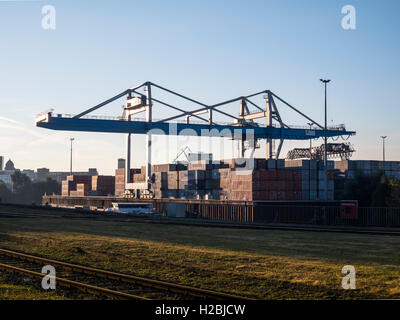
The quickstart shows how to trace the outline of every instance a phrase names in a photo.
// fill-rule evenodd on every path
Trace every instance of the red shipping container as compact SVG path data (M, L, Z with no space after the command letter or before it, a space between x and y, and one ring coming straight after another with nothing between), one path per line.
M286 196L284 191L279 191L277 194L277 200L285 200L285 196Z
M301 181L301 172L299 171L292 171L293 176L293 180L297 181Z
M350 201L342 201L341 204L341 210L340 215L341 219L358 219L358 204L357 200L351 201L353 200L348 200Z
M293 182L293 190L298 191L300 191L302 186L302 185L301 181L296 180L296 181Z

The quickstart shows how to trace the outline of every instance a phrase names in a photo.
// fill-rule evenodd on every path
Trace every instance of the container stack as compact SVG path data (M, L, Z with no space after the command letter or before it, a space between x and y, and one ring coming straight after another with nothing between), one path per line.
M74 196L81 197L86 196L89 194L90 188L89 184L80 183L76 185L76 190L74 191L70 191L70 196Z
M261 200L302 200L301 181L301 175L299 171L283 170L253 170L249 171L233 170L231 173L231 187L230 200L244 200L248 201Z
M168 177L167 172L153 172L152 177L153 175L152 184L152 189L154 193L155 198L163 198L163 192L165 193L168 189Z
M62 195L77 196L84 196L88 195L89 191L91 190L92 182L92 176L86 175L69 175L71 176L67 176L66 180L62 181Z
M359 172L363 173L361 174L370 175L378 174L383 171L385 174L391 178L400 179L400 162L396 161L389 161L363 160L344 160L342 161L335 161L334 168L336 177L343 177L349 179L353 179L358 171Z
M92 187L91 194L94 195L101 196L114 195L115 193L115 177L113 176L93 176L92 179Z
M260 159L239 158L223 160L214 163L210 160L198 160L187 163L167 164L152 165L151 188L155 198L214 199L219 200L233 200L244 201L267 200L334 200L334 179L340 177L346 179L354 178L357 171L368 175L383 172L390 177L400 179L400 162L390 161L385 162L365 160L352 161L348 160L340 161L327 161L327 168L328 175L326 180L323 161L308 160ZM62 195L69 196L104 195L114 194L121 197L125 191L125 169L116 169L115 176L94 176L84 175L68 176L66 180L62 182ZM145 166L130 170L130 183L145 183Z
M186 184L183 184L180 180L180 185L182 184L185 191L185 197L189 199L204 198L206 186L205 187L206 176L206 172L210 170L207 170L196 169L194 170L187 170L187 180Z
M182 163L176 164L162 164L152 165L152 190L154 194L155 198L180 198L185 196L184 189L181 185L185 183L185 176L184 172L187 172L187 165ZM180 185L180 179L182 179L182 183ZM182 173L182 177L180 176Z
M230 199L231 183L231 169L229 168L219 168L217 169L213 169L211 173L212 188L211 195L213 199L222 200L226 200Z
M167 190L163 190L163 197L169 198L172 197L176 198L178 197L179 183L179 172L177 171L168 171L170 172L166 172L167 176Z
M318 197L318 193L317 189L318 183L317 170L316 172L317 166L317 162L314 160L285 160L285 167L287 170L296 171L301 175L301 186L300 190L302 195L301 200L316 200Z
M125 180L125 168L115 169L115 194L116 196L120 196L124 194L125 190L126 181ZM145 182L145 166L140 167L142 168L132 168L130 169L130 173L129 182L132 183L140 183Z
M116 196L120 196L124 194L125 190L125 168L115 169L115 194Z
M76 187L73 181L64 180L63 182L62 180L62 193L60 193L64 196L68 196L70 195L70 191L75 190Z
M160 164L152 166L151 188L155 198L213 199L220 200L233 200L244 201L267 200L333 200L334 188L334 171L347 175L351 169L359 167L372 172L380 164L372 161L368 164L362 163L328 161L327 196L325 192L325 173L322 161L318 162L310 160L258 159L241 158L235 159L223 160L217 163L206 160L193 161L188 164L181 163L175 164ZM108 195L113 193L112 184L116 196L124 195L125 188L125 170L121 168L116 170L115 178L110 176L97 176L88 181L78 176L66 180L62 186L62 195L75 195ZM145 183L145 166L138 169L130 169L130 183ZM391 169L390 172L394 175L400 168L397 164L389 162L386 166ZM77 184L84 184L78 188Z
M137 183L145 182L145 172L146 168L147 167L143 166L139 169L133 169L133 167L130 171L130 182Z

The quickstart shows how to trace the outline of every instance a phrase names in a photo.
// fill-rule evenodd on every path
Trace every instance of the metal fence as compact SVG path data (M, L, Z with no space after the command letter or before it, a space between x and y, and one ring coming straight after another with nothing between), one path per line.
M286 204L276 204L270 203L266 204L254 202L240 201L196 200L155 199L151 200L134 200L137 201L152 202L157 212L167 215L168 202L182 202L186 203L186 213L188 217L220 221L224 221L266 223L282 223L301 224L351 226L386 227L400 227L400 208L372 207L362 207L358 208L358 217L355 219L346 219L342 218L340 205L337 203L330 205L319 205L315 203L300 205L296 203L290 202ZM110 207L112 202L130 201L132 200L112 197L74 197L52 196L43 196L43 204L47 203L53 205L86 206L103 208Z
M336 225L382 227L400 227L400 208L370 207L362 207L358 209L358 218L354 219L345 219L341 217L341 212L340 207L336 206L332 207L318 206L266 206L259 208L255 208L254 218L254 222L263 223L282 223L303 224L326 225Z

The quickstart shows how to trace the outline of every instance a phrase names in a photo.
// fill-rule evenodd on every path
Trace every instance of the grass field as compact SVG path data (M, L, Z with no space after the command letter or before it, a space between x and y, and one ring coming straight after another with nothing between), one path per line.
M64 300L67 298L65 296L56 294L51 291L43 291L39 289L32 286L30 279L20 279L16 282L15 279L11 279L8 276L0 275L0 299L5 300Z
M48 257L184 284L263 299L349 299L372 298L400 298L400 237L392 236L265 230L252 230L164 225L108 221L28 218L4 218L0 218L0 247L15 249ZM344 265L352 265L356 268L357 290L344 290L341 286L341 270Z

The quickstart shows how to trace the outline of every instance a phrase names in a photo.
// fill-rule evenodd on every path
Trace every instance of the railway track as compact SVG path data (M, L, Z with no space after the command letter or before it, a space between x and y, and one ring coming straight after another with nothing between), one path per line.
M203 289L126 274L80 265L65 262L41 257L6 249L0 249L0 270L34 278L42 279L46 275L41 273L42 267L48 265L55 267L56 271L55 281L57 285L81 291L82 293L113 299L145 300L160 299L186 300L191 299L239 300L252 300L248 298L204 289Z
M0 212L0 218L55 218L59 219L90 220L121 222L167 224L189 226L220 228L252 229L261 230L278 230L295 231L318 232L347 233L378 235L400 236L400 229L378 229L363 227L331 226L317 225L273 224L251 223L242 223L193 219L186 218L182 219L176 218L159 217L155 218L130 215L122 215L108 216L101 214L94 214L87 213L83 215L76 213L59 214L39 213L31 214L12 212L13 213Z

